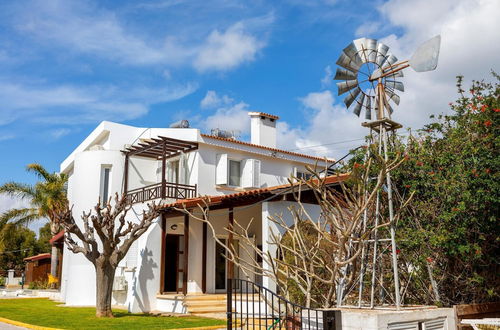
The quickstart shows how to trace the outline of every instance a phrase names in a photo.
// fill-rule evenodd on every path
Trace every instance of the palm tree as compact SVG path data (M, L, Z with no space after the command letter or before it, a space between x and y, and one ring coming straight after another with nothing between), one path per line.
M68 204L66 192L67 175L63 173L50 173L40 164L35 163L27 165L27 171L36 175L41 180L33 185L11 182L6 183L0 186L0 193L4 193L12 197L29 201L29 207L21 208L14 208L7 211L0 215L0 229L5 224L9 222L18 225L26 225L38 219L48 219L50 222L51 234L56 235L60 229L55 222L55 217L58 211L65 209ZM51 275L56 277L57 267L57 248L53 245L51 260Z

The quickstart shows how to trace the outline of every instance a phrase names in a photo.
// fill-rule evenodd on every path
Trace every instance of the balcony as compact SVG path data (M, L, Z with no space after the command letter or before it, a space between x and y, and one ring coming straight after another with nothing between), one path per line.
M131 204L144 202L157 199L187 199L197 197L197 186L168 182L166 180L166 160L173 157L191 152L198 149L198 142L181 140L159 136L155 138L145 139L141 139L138 144L126 147L126 149L121 151L125 154L124 175L124 193L128 202ZM130 190L128 189L129 177L129 164L131 157L135 157L148 158L153 160L162 162L161 182L156 184L146 186Z
M126 194L127 201L131 204L140 203L156 199L185 199L192 198L196 197L197 193L197 185L189 185L167 182L165 184L159 183L142 187L137 189L129 190Z

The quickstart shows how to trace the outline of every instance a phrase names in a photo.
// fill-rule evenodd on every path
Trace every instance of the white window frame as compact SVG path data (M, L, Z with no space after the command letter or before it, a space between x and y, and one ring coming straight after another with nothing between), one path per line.
M227 162L227 186L230 187L241 187L242 185L242 168L243 164L242 159L228 157ZM238 173L239 180L239 184L237 185L233 185L230 183L231 179L231 162L235 162L239 163L239 175Z
M110 196L111 192L111 182L112 166L110 165L101 165L100 176L100 182L99 199L102 205L106 204ZM107 178L106 177L106 171L107 173Z

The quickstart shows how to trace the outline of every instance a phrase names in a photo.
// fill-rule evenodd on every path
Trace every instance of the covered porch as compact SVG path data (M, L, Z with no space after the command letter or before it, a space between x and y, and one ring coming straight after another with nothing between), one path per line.
M240 232L242 228L235 226L235 222L247 229L253 245L263 252L275 253L275 247L268 243L273 224L269 217L282 213L283 217L293 221L287 207L296 204L296 186L287 185L244 191L233 194L181 200L164 206L161 219L161 238L160 295L173 294L191 295L196 294L217 294L226 292L227 279L238 279L247 280L275 290L274 283L253 273L252 271L240 269L225 258L227 251L219 242L231 247L238 256L250 264L257 262L261 266L265 267L257 254L248 241L240 243L230 231ZM314 216L319 216L320 211L314 193L303 187L300 197L308 212ZM335 186L347 177L346 175L327 177L327 184ZM208 209L207 220L199 209L199 204ZM191 217L181 210L187 210L203 221Z

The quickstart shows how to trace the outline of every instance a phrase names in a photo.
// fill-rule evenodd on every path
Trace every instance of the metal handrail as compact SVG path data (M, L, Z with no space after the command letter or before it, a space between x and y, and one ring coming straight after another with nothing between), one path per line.
M237 324L246 324L246 328L249 329L251 324L255 328L257 319L259 330L264 319L266 329L281 329L284 321L286 329L315 329L331 330L335 329L335 319L340 311L316 309L305 307L290 301L267 288L259 284L243 279L227 279L227 328L232 329ZM258 294L257 305L255 299L255 294ZM272 320L268 328L267 320ZM249 292L252 296L249 300ZM264 313L261 312L263 307ZM251 313L249 308L251 305Z

